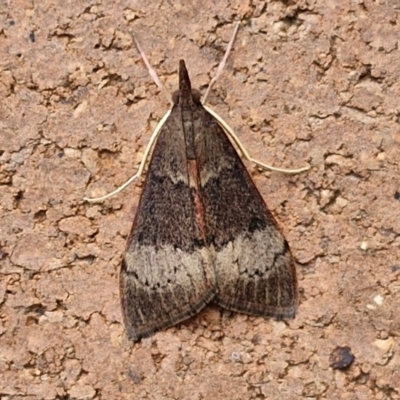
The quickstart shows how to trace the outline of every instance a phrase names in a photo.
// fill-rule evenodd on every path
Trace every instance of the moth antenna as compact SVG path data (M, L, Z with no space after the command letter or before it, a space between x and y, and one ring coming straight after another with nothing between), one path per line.
M123 184L113 191L103 196L96 198L92 198L84 197L83 200L89 202L95 203L96 202L101 202L105 200L114 196L122 191L130 184L140 177L145 167L148 157L159 134L163 125L169 116L171 111L170 109L160 121L154 131L145 150L145 152L137 173L130 178ZM139 52L148 70L151 77L155 83L159 88L166 98L169 103L173 105L172 97L171 96L159 78L156 72L152 67L147 57L135 35L132 31L131 33L132 37Z
M146 55L141 46L134 33L132 31L131 33L132 37L139 52L148 70L151 77L155 83L163 93L170 105L173 106L172 98L171 96L159 78L156 72L152 67Z
M205 105L208 96L210 92L212 87L220 76L225 66L228 57L230 53L238 31L240 24L239 20L235 25L234 31L232 35L223 58L218 67L215 75L212 79L202 101L204 108L217 120L219 124L226 133L232 140L236 145L244 158L260 167L265 170L275 171L290 174L295 174L303 172L308 170L312 167L308 165L308 166L296 169L285 169L272 166L261 162L255 159L251 158L249 154L239 139L235 134L230 126L214 111Z
M226 50L224 56L217 69L217 71L215 75L212 79L202 100L203 105L206 103L207 99L212 87L220 76L225 66L228 57L230 53L238 31L240 25L240 21L237 21L235 25L234 31L232 35Z

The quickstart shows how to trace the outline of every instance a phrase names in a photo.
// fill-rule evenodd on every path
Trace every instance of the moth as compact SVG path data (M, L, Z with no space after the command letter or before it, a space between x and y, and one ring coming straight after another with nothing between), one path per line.
M211 301L226 309L251 315L280 318L294 318L298 304L298 287L295 264L286 240L227 134L232 138L224 124L201 102L201 92L192 88L185 62L179 60L179 90L173 94L173 106L159 127L137 211L128 240L120 272L120 294L124 323L129 337L138 340L183 321L196 314Z

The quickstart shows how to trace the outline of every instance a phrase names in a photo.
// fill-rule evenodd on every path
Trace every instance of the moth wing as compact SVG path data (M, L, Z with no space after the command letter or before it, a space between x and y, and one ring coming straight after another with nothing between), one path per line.
M209 252L206 246L205 239L196 223L195 212L194 194L188 183L188 170L183 133L179 110L173 109L162 129L155 145L132 229L129 237L120 275L120 288L123 316L126 328L130 337L136 340L173 325L194 315L214 297L215 287L215 277Z
M207 134L198 137L196 151L200 173L201 195L203 202L208 245L214 246L215 254L214 266L217 282L216 302L227 309L254 315L288 318L294 317L298 302L298 289L294 262L288 244L235 149L215 118L202 108L198 110L199 115L194 119L200 124L206 124L207 129L200 129Z

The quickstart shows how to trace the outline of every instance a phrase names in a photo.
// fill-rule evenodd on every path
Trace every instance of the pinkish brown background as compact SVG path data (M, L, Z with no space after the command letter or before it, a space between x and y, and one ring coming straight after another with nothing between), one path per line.
M169 399L195 400L256 399L400 399L400 167L400 1L241 1L129 1L0 1L0 399ZM297 317L288 323L225 312L213 305L194 318L136 344L127 339L121 321L118 288L118 270L140 194L140 182L102 204L92 205L82 201L83 195L98 196L116 188L135 172L151 133L169 105L153 83L133 43L130 32L135 31L152 64L171 93L176 89L178 59L185 58L194 86L204 91L224 53L235 19L243 21L224 73L212 92L209 104L232 126L254 159L289 168L312 164L311 171L293 176L262 171L248 164L261 193L280 222L298 264L301 301ZM334 370L328 365L331 352L338 346L349 346L356 358L348 370Z

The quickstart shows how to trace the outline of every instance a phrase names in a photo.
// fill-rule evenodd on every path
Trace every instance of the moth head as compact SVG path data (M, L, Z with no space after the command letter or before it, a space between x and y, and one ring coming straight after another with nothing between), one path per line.
M193 103L197 104L201 103L201 95L200 91L196 89L192 89L191 92L191 98L193 101ZM181 99L182 95L180 90L178 90L173 93L172 98L174 105L176 105L180 103L182 104L182 103Z
M191 84L189 76L184 60L179 60L179 91L175 92L172 98L175 105L179 104L182 105L189 105L195 103L200 103L201 96L199 91L191 88Z

